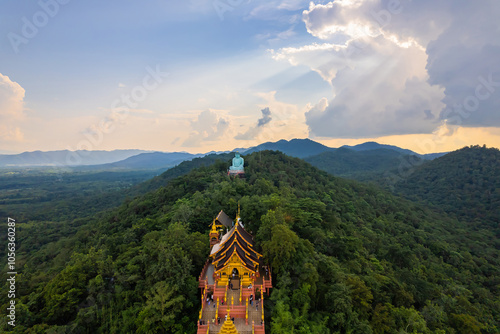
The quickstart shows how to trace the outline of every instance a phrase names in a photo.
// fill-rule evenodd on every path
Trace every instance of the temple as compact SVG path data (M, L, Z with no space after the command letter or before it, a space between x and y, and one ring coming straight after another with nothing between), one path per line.
M270 268L264 264L262 257L255 249L252 235L246 231L240 218L238 213L234 221L221 210L213 220L209 234L210 238L211 252L199 278L199 286L202 290L201 296L202 306L199 314L198 329L197 333L210 334L241 333L264 334L264 297L269 294L272 284Z
M235 152L235 156L232 160L232 164L229 168L228 171L228 175L233 176L237 176L241 178L245 178L244 165L244 159L240 156L239 152Z

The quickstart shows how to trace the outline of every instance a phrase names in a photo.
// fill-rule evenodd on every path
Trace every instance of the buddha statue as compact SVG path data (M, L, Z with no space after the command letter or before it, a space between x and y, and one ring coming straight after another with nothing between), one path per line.
M232 171L243 171L244 169L244 160L237 151L235 154L235 156L232 160L232 166L229 167L229 170Z

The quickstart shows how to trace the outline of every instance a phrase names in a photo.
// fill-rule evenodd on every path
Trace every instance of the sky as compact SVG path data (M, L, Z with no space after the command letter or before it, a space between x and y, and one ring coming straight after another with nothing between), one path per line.
M326 1L275 0L135 0L82 1L72 0L0 0L0 153L18 153L22 151L139 149L165 151L185 151L195 153L243 148L281 139L308 138L332 147L357 144L369 141L395 145L423 153L451 151L471 144L500 148L500 4L498 0L418 0L348 0Z

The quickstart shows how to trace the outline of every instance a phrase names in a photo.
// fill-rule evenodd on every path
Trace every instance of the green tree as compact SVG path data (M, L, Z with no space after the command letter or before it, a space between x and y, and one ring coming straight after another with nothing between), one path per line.
M138 316L136 321L137 327L137 333L184 333L186 324L182 322L183 318L179 316L185 308L186 299L178 290L164 282L157 282L151 290L146 293L146 301L145 306Z
M282 271L286 270L290 259L292 258L296 251L297 244L299 241L299 237L284 224L278 224L273 226L271 232L271 240L263 242L263 255L268 259L269 259L272 266L275 270Z

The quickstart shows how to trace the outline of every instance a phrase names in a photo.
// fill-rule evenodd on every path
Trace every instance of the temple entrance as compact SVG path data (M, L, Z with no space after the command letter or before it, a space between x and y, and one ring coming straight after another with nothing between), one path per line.
M230 276L230 289L233 290L239 290L240 286L240 276L238 270L235 268L234 268Z
M239 278L239 273L237 269L235 268L234 267L231 275L232 280L233 279L238 279L239 281L240 276Z

